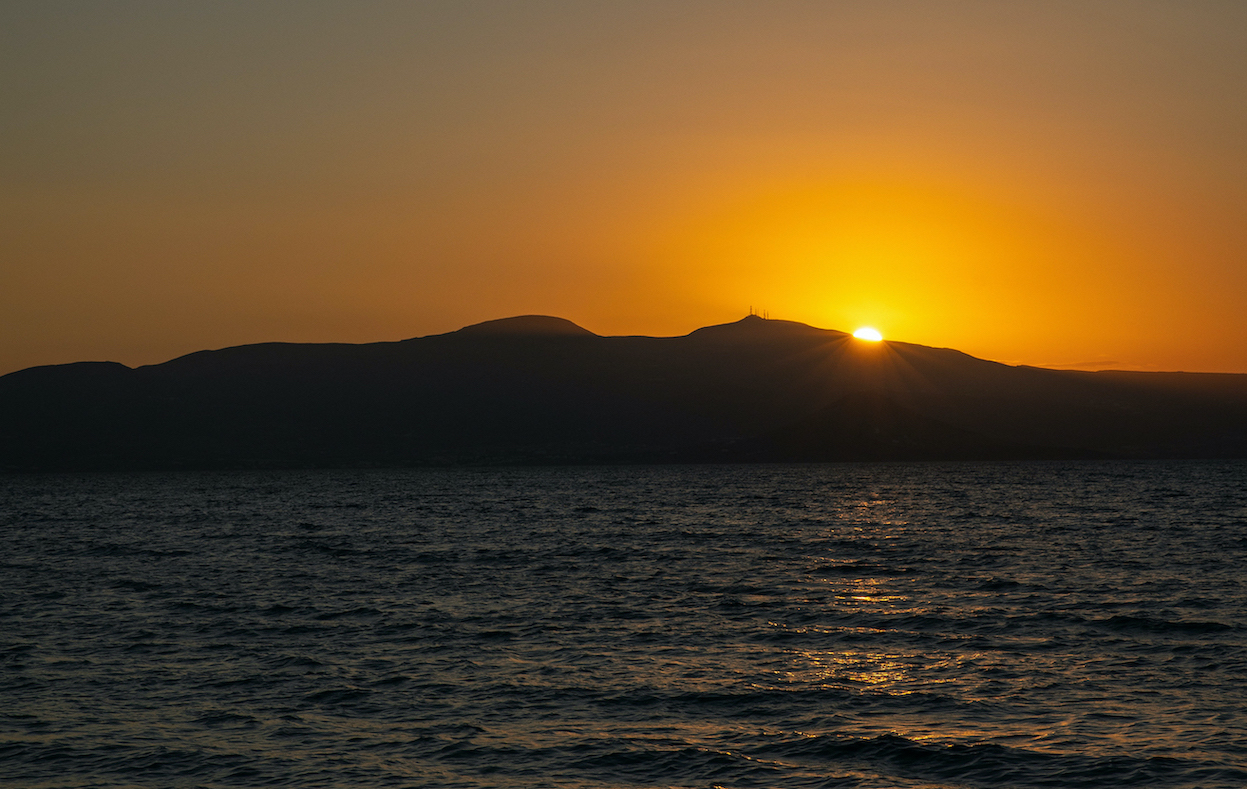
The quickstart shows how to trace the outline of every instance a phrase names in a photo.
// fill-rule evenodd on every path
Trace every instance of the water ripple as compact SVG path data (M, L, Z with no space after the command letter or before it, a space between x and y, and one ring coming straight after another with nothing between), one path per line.
M1247 557L1247 465L1240 463L1036 463L374 471L0 477L0 698L0 782L16 786L165 787L360 786L529 787L650 786L797 787L1240 787L1247 781L1247 587L1240 579Z

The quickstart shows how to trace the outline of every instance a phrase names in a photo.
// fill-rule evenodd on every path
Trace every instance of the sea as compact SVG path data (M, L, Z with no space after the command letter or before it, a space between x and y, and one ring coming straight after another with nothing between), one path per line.
M488 468L0 476L0 787L853 787L923 789L959 787L1247 787L1247 462L966 463Z

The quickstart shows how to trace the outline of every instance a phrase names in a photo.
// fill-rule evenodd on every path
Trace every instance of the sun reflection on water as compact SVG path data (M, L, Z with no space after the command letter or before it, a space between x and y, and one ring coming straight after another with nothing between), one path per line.
M929 692L933 686L954 682L952 676L971 656L955 656L947 654L927 654L920 651L893 650L889 651L843 648L828 650L795 649L788 652L788 669L784 673L785 683L831 687L850 688L893 696L903 696L919 692Z

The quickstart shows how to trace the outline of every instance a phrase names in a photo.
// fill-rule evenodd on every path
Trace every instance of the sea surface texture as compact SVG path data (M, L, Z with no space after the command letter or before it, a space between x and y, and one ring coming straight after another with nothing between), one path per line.
M0 482L0 786L39 787L1243 787L1247 782L1247 463L1073 463L571 468L9 476Z

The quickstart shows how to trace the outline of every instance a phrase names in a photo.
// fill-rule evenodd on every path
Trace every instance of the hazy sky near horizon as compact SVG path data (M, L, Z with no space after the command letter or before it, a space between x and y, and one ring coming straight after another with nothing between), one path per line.
M1247 372L1247 4L1236 0L733 2L549 2L242 0L9 0L0 6L0 373L34 365L93 359L149 364L199 349L265 341L366 342L440 333L487 319L530 313L562 315L600 334L680 334L764 308L772 316L845 331L872 324L892 339L956 348L988 359L1038 365Z

